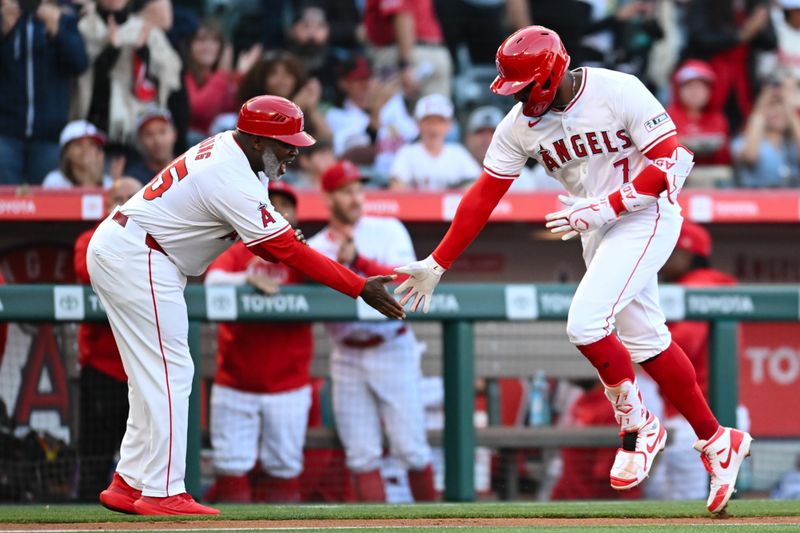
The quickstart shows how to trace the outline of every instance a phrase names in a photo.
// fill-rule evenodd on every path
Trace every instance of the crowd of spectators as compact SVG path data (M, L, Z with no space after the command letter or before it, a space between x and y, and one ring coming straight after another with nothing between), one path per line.
M665 103L679 128L681 141L697 153L693 185L755 188L797 186L800 180L796 86L800 77L800 0L319 0L211 0L193 5L161 0L1 0L0 67L0 184L25 184L53 187L110 185L112 180L129 175L144 183L177 154L208 136L233 126L238 106L257 94L275 94L294 100L305 112L307 129L322 142L297 160L287 179L299 188L318 188L320 174L337 159L351 160L372 179L371 186L428 190L460 188L476 178L494 127L513 102L491 94L481 73L491 72L495 47L513 30L536 22L560 33L575 67L583 65L611 68L635 74ZM515 190L533 190L550 187L534 167Z

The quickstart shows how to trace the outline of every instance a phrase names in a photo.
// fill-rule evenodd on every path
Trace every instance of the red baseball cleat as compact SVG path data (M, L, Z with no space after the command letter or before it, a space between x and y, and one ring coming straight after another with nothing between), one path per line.
M187 493L182 493L177 495L168 497L155 497L143 496L137 500L134 504L135 511L141 515L218 515L220 511L216 509L199 504Z
M709 441L699 440L694 444L694 448L701 452L701 459L710 476L710 491L707 503L708 510L712 513L721 513L725 508L730 498L735 491L735 485L739 470L745 458L750 455L750 446L753 439L748 433L733 429L720 426Z
M138 514L133 505L142 495L141 491L135 489L128 484L119 474L115 472L111 483L107 489L101 492L99 499L102 505L108 509L117 512L129 514Z

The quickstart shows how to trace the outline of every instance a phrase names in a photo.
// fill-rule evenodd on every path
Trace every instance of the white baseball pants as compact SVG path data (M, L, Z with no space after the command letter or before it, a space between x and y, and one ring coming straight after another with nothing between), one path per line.
M303 450L312 398L311 385L280 393L255 393L245 392L214 383L211 394L210 407L211 440L214 451L213 460L216 471L220 474L238 476L249 472L254 466L258 457L265 472L272 476L287 479L300 475L303 469Z
M345 450L347 466L355 473L366 472L380 468L383 451L381 425L383 420L392 455L398 458L410 469L422 469L431 463L431 452L427 440L423 404L419 388L421 375L420 364L420 350L414 335L409 331L374 348L358 349L337 346L332 356L331 367L333 406L337 430Z
M171 496L185 492L184 482L189 399L194 369L188 346L188 315L183 293L187 279L163 253L149 249L145 243L145 232L130 219L124 228L108 217L100 225L90 242L87 253L87 264L92 285L106 311L129 382L129 413L126 432L122 441L117 471L130 486L142 490L143 495L157 497Z
M682 222L679 207L662 199L648 209L625 216L611 226L582 235L583 254L587 270L578 287L568 314L567 331L570 341L577 345L587 345L602 339L616 330L622 342L630 352L633 362L642 362L660 353L669 346L671 339L659 301L657 274L672 252L677 241Z

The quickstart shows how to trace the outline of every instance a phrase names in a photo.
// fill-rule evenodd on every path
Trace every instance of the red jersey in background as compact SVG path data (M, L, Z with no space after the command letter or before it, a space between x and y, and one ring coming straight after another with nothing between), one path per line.
M127 378L110 326L107 322L100 323L82 322L79 326L78 334L79 362L81 367L89 366L119 381L126 382ZM82 233L75 242L73 259L75 272L78 282L85 284L90 283L86 262L86 254L90 240L97 228L96 227Z
M394 15L401 12L410 12L413 16L417 43L432 44L443 44L443 35L434 8L432 0L367 0L364 18L365 27L369 41L376 46L388 46L394 44L396 40L393 19Z
M218 350L215 383L246 392L261 393L277 393L299 388L310 383L310 366L313 350L312 326L308 323L286 322L263 322L259 323L219 323L218 328ZM241 242L237 242L210 265L208 271L221 270L227 272L259 272L279 280L282 285L302 283L303 278L300 273L282 264L270 263L252 254Z

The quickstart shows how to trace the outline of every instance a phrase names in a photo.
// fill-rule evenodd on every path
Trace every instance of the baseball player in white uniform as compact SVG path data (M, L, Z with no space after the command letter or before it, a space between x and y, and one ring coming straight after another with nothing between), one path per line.
M405 323L396 321L331 323L326 326L334 345L331 361L333 407L337 430L344 447L347 465L354 475L356 496L361 501L387 501L380 469L383 452L381 422L385 428L392 454L403 462L408 469L409 485L415 501L433 501L436 497L430 450L427 442L423 403L419 388L421 377L420 361L421 351L413 332ZM363 194L359 169L347 160L330 167L322 176L322 185L331 214L331 223L309 240L309 245L328 257L366 275L377 275L391 272L394 267L416 259L409 233L399 220L393 218L362 216Z
M194 369L187 342L188 318L183 292L187 277L201 275L211 261L240 237L251 252L272 261L280 261L354 298L358 296L391 318L403 318L402 309L381 285L392 278L385 276L366 280L317 253L295 238L293 229L273 207L267 196L267 176L278 179L301 147L315 143L313 138L303 131L303 113L294 103L279 97L263 96L248 100L240 111L236 131L226 131L203 141L173 161L143 189L100 224L88 247L87 262L91 283L107 313L128 379L130 411L113 482L100 496L101 504L115 511L142 514L218 514L217 510L197 504L185 490L184 481L189 397Z
M641 364L665 395L688 420L698 437L695 447L711 476L707 507L713 514L723 511L732 493L740 466L749 453L751 438L747 433L720 426L704 398L691 363L681 348L671 340L658 299L657 274L676 244L682 220L676 198L693 165L693 154L677 143L674 124L662 106L636 77L595 67L568 71L569 57L558 35L545 27L531 26L513 33L498 49L496 60L499 75L490 88L500 95L512 95L518 101L496 130L484 161L484 172L462 199L448 233L429 257L396 270L412 276L396 289L403 304L412 300L412 308L427 310L431 295L442 274L477 235L529 157L534 157L570 194L559 197L565 208L547 215L547 227L566 240L580 234L587 271L578 288L568 315L567 331L569 338L597 369L620 426L622 441L610 474L611 487L620 490L632 489L646 479L656 455L665 445L666 433L658 418L647 411L637 387L632 361Z

